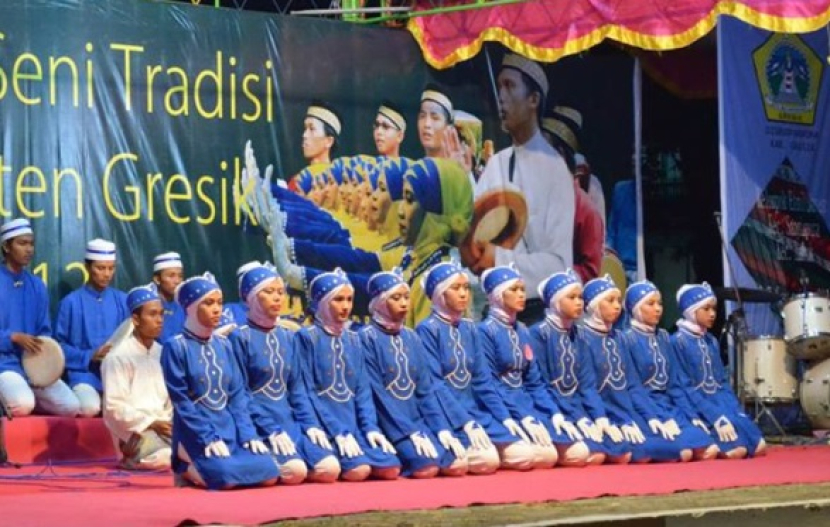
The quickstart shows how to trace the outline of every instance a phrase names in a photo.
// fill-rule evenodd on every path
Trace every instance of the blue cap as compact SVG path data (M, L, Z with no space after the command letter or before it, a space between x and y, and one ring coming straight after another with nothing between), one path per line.
M312 311L316 311L320 301L330 292L342 286L352 286L346 274L341 268L337 268L333 271L320 274L313 279L309 285L308 293L309 307Z
M680 310L684 313L691 307L701 302L710 298L715 298L714 293L708 283L704 282L700 284L688 284L681 286L677 294L677 300Z
M555 273L547 278L539 284L538 289L539 296L541 297L545 306L549 306L553 298L562 290L572 285L581 284L580 276L572 269L568 267L567 271Z
M499 266L488 269L483 272L481 276L482 282L482 289L488 296L500 285L514 280L518 280L522 278L520 273L515 268L512 264L505 266Z
M401 285L408 285L404 279L400 268L396 268L391 271L385 271L373 274L369 279L367 283L367 292L370 298L374 298Z
M155 284L149 284L147 285L139 286L132 289L128 292L126 301L128 309L132 313L141 306L151 301L160 300Z
M651 294L659 291L653 283L647 280L643 280L634 283L629 286L626 292L625 299L625 308L630 314L637 305L637 304Z
M251 292L257 290L268 281L279 278L279 276L273 267L269 263L251 262L242 267L248 267L244 270L240 269L242 271L239 275L239 295L242 300L246 300Z
M594 299L595 299L602 294L613 289L617 289L617 287L609 275L604 275L606 276L593 279L585 284L583 292L583 296L585 304L590 306Z
M176 300L185 311L195 302L200 300L208 294L214 291L221 291L214 277L211 273L207 272L203 275L191 277L183 282L177 287L175 295Z

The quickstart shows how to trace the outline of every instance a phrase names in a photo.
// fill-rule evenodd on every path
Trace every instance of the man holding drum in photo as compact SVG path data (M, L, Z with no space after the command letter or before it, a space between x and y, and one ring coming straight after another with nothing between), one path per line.
M72 391L60 378L62 372L63 357L60 349L50 337L49 302L45 285L41 280L26 269L32 259L34 251L34 235L29 221L21 218L5 223L0 229L3 264L0 268L0 361L0 398L14 416L29 415L35 408L42 413L74 417L79 411L79 400Z

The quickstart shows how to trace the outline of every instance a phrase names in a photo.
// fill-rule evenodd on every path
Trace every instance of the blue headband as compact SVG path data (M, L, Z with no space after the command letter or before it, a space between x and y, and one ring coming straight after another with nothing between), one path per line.
M606 276L593 279L586 283L583 290L583 296L585 304L590 306L594 299L595 299L600 295L612 289L617 289L616 285L612 280L609 275L604 275Z
M485 270L481 275L483 291L489 296L500 285L510 281L520 279L522 278L519 272L512 266L499 266Z
M183 282L177 287L175 295L176 300L185 311L195 302L198 301L208 294L214 291L221 291L212 274L207 271L204 275L192 277Z
M683 286L678 290L677 299L681 312L685 313L689 308L701 302L710 298L716 298L709 284L705 282L701 284L688 284Z
M428 298L432 298L434 292L437 286L446 280L456 275L463 274L463 270L453 261L439 263L430 268L423 280L423 288Z
M573 285L580 284L581 286L581 281L579 277L573 269L569 268L565 271L556 273L550 276L541 283L538 288L538 292L545 306L549 306L554 297L561 291L566 288Z
M345 273L339 267L331 272L322 273L315 277L309 285L308 293L309 307L311 310L316 312L320 301L329 293L334 290L343 286L351 286L351 283Z
M270 264L261 264L258 262L252 262L253 265L242 273L239 277L239 296L245 302L250 293L255 290L261 285L271 280L279 278L279 276Z
M653 283L647 280L646 280L636 282L628 287L625 297L625 310L630 313L632 313L638 303L651 294L659 291Z
M160 300L155 284L151 284L147 285L139 286L129 290L126 301L128 309L131 313L135 312L138 308L147 303L153 301Z

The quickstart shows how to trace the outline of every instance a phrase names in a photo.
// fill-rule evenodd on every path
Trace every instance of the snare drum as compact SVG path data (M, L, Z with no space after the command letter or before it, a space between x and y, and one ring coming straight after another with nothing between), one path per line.
M749 339L744 343L743 364L742 372L744 389L748 398L761 400L767 402L791 402L795 400L798 394L798 386L796 374L796 359L787 353L787 346L782 338L768 336L762 336Z
M784 322L785 336L788 346L788 351L798 359L807 360L819 360L830 358L830 299L824 296L810 293L793 296L785 302L782 312Z
M830 430L830 359L812 364L805 372L800 387L801 406L815 429Z

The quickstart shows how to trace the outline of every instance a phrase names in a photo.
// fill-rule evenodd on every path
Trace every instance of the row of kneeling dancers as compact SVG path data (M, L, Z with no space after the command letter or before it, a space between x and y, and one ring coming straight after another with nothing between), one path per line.
M183 482L215 488L286 482L379 479L491 473L500 468L520 470L611 463L705 460L716 457L739 458L763 454L766 443L732 392L713 337L706 332L714 323L716 299L707 284L683 286L677 296L684 315L674 336L656 328L662 313L660 293L650 282L637 282L628 289L624 302L632 317L632 328L618 334L611 328L623 309L621 294L609 277L595 279L582 286L574 272L555 273L540 285L540 294L548 308L548 318L530 329L515 320L526 298L522 278L511 265L489 269L481 280L490 305L488 317L478 325L463 317L470 298L468 277L455 262L443 262L428 270L422 286L432 301L433 313L413 331L403 325L409 306L409 286L396 271L376 273L368 283L372 323L356 332L349 329L354 290L343 272L321 273L309 286L308 296L315 323L294 333L277 324L285 293L281 279L269 265L249 265L239 279L240 295L249 306L248 323L224 338L213 333L221 318L222 293L210 275L189 278L178 288L177 299L186 313L185 331L165 343L160 363L173 408L172 466ZM588 305L582 324L573 324L582 317L583 302Z

